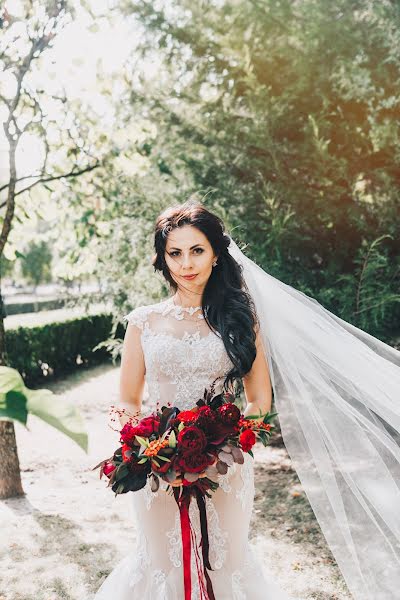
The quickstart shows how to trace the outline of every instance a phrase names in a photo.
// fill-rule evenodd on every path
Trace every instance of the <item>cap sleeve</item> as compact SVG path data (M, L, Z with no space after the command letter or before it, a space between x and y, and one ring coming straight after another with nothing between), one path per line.
M142 307L137 307L127 314L123 316L123 321L126 321L132 323L138 327L142 331L143 331L145 323L147 319L147 311L145 306L140 306Z

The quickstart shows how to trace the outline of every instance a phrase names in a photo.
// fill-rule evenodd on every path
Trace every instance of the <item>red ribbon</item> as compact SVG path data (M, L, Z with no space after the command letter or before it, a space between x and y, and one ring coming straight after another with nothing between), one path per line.
M192 538L195 552L196 566L198 575L201 597L207 600L215 600L215 597L211 580L206 569L212 569L209 560L209 543L207 521L206 508L203 495L201 491L195 484L191 486L183 488L180 497L178 487L173 488L174 496L179 508L180 516L183 556L184 591L185 595L183 600L191 600L191 542ZM195 495L199 509L201 533L201 542L203 561L203 572L201 572L201 567L196 540L195 532L190 521L189 512L190 501L192 495ZM204 584L204 579L206 582L206 590Z

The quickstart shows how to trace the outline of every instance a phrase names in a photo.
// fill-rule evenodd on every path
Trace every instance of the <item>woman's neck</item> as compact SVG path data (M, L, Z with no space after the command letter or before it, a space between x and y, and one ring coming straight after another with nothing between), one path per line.
M194 293L189 293L187 292L183 293L180 291L175 293L173 297L172 297L174 304L181 306L184 308L196 308L201 306L202 298L202 294Z

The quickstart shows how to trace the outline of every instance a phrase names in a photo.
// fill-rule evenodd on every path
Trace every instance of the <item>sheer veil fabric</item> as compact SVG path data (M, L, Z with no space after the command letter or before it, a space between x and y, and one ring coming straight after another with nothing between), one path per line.
M386 344L336 316L307 295L271 276L245 255L231 238L228 251L243 268L243 275L250 294L254 301L260 322L262 339L269 366L275 402L286 447L324 535L351 592L356 600L392 600L399 596L400 583L400 353Z

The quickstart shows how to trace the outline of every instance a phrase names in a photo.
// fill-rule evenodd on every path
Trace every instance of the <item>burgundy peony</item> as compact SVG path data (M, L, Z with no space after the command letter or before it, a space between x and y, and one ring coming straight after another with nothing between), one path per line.
M206 454L198 453L189 453L180 457L178 463L179 468L184 472L195 473L199 473L203 471L210 465L214 462L215 458L211 457Z
M218 414L220 419L224 424L232 426L236 425L241 417L241 413L239 408L233 403L228 402L218 408Z
M254 432L250 429L247 429L240 434L239 441L243 450L243 451L248 452L256 442L256 436Z
M207 441L206 437L203 431L197 427L193 426L187 426L178 433L177 439L180 451L185 454L189 452L200 452L206 447Z
M196 420L195 424L200 427L204 428L207 432L207 428L213 424L216 420L216 413L208 406L201 406L198 411Z

